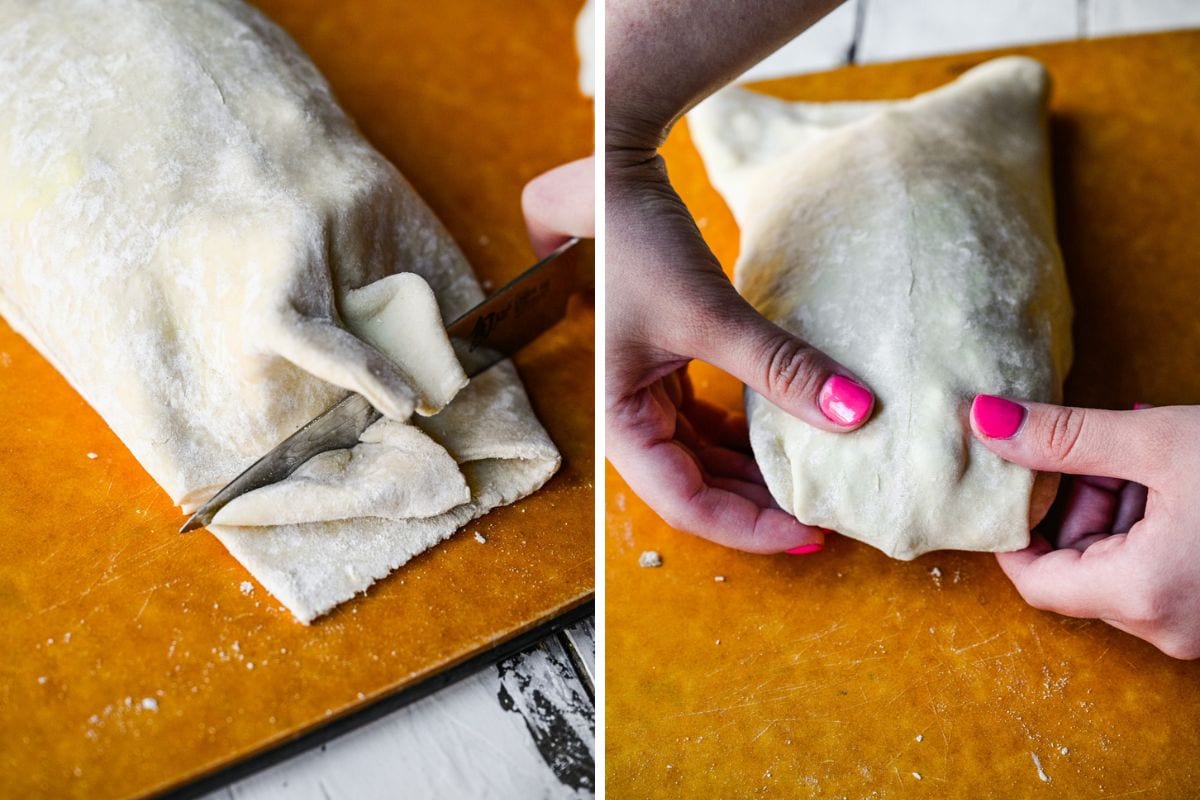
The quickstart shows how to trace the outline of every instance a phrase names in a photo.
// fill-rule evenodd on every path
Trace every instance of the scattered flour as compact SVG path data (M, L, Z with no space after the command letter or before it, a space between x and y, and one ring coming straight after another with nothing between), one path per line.
M157 711L159 707L157 700L151 697L142 698L141 707L144 709L152 711Z
M1051 782L1051 778L1047 775L1042 766L1040 759L1036 753L1032 752L1030 754L1037 771L1038 776L1041 781L1047 783Z
M474 535L474 540L481 544L485 544L487 540L480 532L476 531L475 530Z
M242 581L239 587L242 594L247 595L251 595L254 590L254 585L249 581Z
M923 736L922 734L918 734L915 738L916 742L920 743L921 742L923 741Z
M717 582L724 582L726 581L726 577L722 575L718 575L714 577L714 581Z
M648 550L642 552L639 558L639 565L644 568L654 568L661 567L663 562L661 556L657 551L652 550Z
M913 772L912 775L915 780L920 781L922 780L922 775L918 772Z
M90 460L94 460L98 458L98 454L94 452L88 452L87 454L86 452L86 457Z
M929 570L929 572L936 586L940 587L942 584L942 572L940 568L935 566Z
M37 681L39 685L43 685L47 682L47 677L45 676L39 676L37 680Z

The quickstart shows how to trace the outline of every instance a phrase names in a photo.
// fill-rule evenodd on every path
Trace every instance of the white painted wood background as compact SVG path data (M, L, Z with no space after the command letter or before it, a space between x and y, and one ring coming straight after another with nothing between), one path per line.
M1200 27L1200 0L849 0L815 26L745 74L742 79L748 81L830 69L850 63L874 63L1032 43L1196 27Z
M537 646L328 744L210 794L205 800L368 800L388 798L572 798L594 796L594 778L583 773L595 760L594 702L595 656L593 624L587 621ZM852 62L868 63L1021 44L1200 26L1200 0L851 0L741 78L746 81L830 69ZM573 641L579 655L573 660L568 650Z

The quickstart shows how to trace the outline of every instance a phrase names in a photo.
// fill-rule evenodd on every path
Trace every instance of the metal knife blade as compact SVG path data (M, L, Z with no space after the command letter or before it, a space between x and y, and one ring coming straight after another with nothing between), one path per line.
M568 298L592 282L592 263L577 251L570 257L560 259L581 241L573 237L496 292L449 324L445 330L465 373L471 378L510 356L545 332L565 315ZM241 494L284 480L310 458L325 451L348 448L357 443L362 432L382 416L361 395L351 394L292 434L221 489L186 521L179 533L189 532L208 525L219 510Z

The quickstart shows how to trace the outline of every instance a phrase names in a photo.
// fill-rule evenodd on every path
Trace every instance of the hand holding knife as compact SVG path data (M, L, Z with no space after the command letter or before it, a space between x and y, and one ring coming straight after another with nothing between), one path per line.
M472 309L467 311L447 326L447 335L464 370L470 378L518 352L564 317L570 296L592 285L592 259L585 258L573 237ZM361 395L353 393L299 429L244 471L199 508L179 530L183 534L208 525L219 510L242 494L283 480L315 455L331 450L348 448L357 443L362 432L382 416Z

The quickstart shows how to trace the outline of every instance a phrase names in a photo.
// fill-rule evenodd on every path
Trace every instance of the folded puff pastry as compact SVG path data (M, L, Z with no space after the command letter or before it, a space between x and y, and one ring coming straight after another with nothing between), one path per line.
M505 362L468 383L446 340L442 319L452 319L483 298L471 270L443 227L395 169L361 137L312 63L278 27L238 0L2 0L0 12L0 311L98 411L172 500L189 512L274 445L350 391L359 392L387 416L367 430L356 447L317 456L286 481L246 495L225 507L209 530L302 622L310 621L494 506L513 501L539 488L559 466L558 452L534 416L516 372Z
M803 522L840 531L904 560L937 549L1008 551L1025 546L1030 525L1044 514L1057 481L1005 462L973 439L967 416L976 392L1045 401L1058 400L1071 356L1069 295L1055 233L1046 126L1049 81L1044 69L1031 59L1011 57L985 63L946 86L903 102L790 103L738 88L721 91L688 115L690 129L714 185L727 201L741 229L741 250L734 274L738 288L765 316L829 354L864 379L877 395L877 409L868 424L853 433L824 433L788 415L751 391L746 398L753 450L774 499Z

